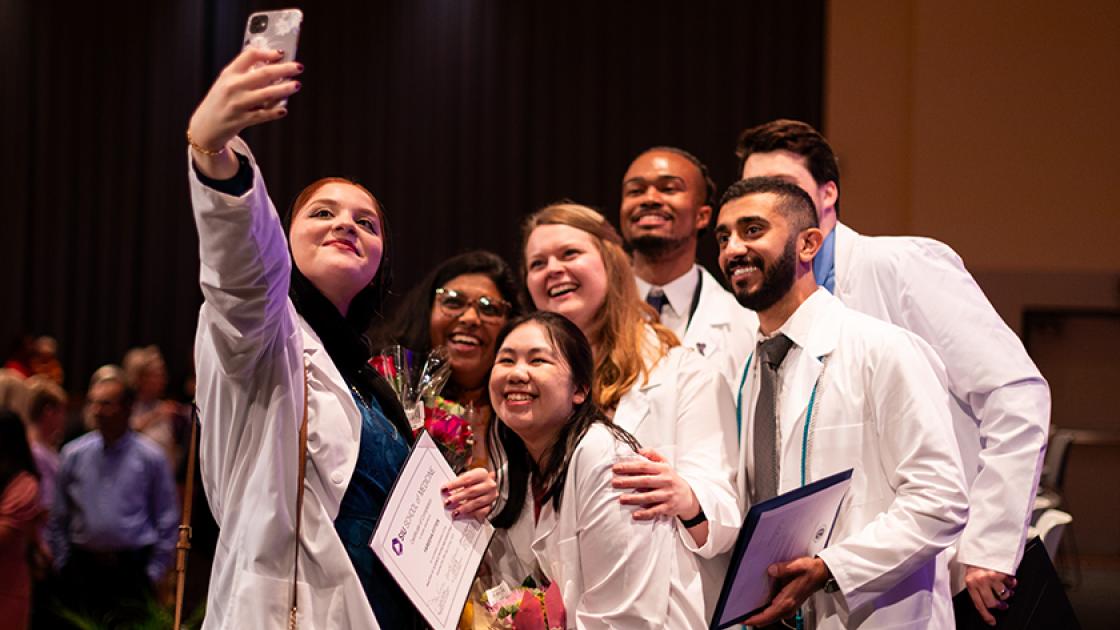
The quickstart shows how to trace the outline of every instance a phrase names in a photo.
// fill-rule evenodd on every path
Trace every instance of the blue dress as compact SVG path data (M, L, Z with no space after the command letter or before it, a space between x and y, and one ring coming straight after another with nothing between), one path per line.
M380 627L389 629L422 627L422 619L369 546L375 525L387 499L388 495L409 451L408 445L388 418L375 397L368 403L355 392L351 392L362 416L359 452L355 471L340 506L340 510L334 524L346 551L352 562Z

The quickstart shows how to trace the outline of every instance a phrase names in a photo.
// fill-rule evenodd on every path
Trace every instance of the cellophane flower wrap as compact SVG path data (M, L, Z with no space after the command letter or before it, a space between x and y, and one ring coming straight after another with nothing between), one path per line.
M473 443L473 433L467 418L466 410L461 406L440 396L442 390L450 376L451 368L447 349L443 345L433 349L425 359L417 377L412 379L414 353L395 344L383 350L369 361L370 365L386 379L394 390L405 411L415 436L423 429L427 429L454 471L460 473L466 470L471 458Z
M492 589L484 595L484 601L492 620L491 627L506 630L564 630L566 626L566 613L558 586L554 582L544 589L537 587L530 581L526 584L513 589L501 588ZM487 601L491 596L496 601Z

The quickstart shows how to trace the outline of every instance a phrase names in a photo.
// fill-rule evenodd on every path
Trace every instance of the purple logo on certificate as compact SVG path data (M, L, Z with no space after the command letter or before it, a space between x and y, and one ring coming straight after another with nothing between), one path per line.
M391 542L391 546L395 554L398 556L402 555L403 551L403 544L399 538L393 538Z

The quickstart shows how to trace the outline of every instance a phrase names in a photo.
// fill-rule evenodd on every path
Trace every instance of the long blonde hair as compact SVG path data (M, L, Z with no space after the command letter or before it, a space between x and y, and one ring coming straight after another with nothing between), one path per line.
M659 323L656 312L639 297L629 258L623 247L621 237L611 224L599 213L588 207L573 203L556 203L540 209L525 220L522 227L522 253L521 270L522 278L528 278L524 252L530 235L538 227L544 225L566 225L589 233L601 256L607 276L607 291L604 302L595 315L587 332L595 350L595 373L593 395L597 403L605 410L613 410L623 395L632 388L640 376L644 385L656 360L647 365L643 355L646 345L646 326L651 326L656 335L658 360L680 342L673 332ZM529 297L525 303L533 303Z

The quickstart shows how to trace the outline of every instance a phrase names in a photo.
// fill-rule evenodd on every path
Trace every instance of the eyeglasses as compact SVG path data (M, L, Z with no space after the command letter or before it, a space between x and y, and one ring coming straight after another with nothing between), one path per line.
M461 316L467 309L473 305L482 319L494 321L504 319L510 310L510 304L502 300L483 296L474 299L470 299L458 291L441 287L436 289L436 301L445 314L454 317Z

